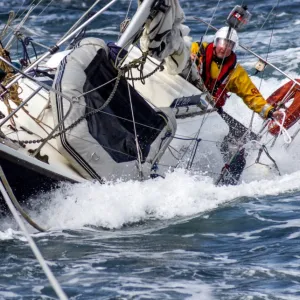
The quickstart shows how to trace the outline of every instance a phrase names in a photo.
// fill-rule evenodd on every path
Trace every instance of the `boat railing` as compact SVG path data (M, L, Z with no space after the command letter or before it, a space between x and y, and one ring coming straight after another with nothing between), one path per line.
M54 93L59 95L68 101L70 105L65 115L62 119L52 130L45 139L42 139L40 146L36 149L32 155L35 156L46 143L52 138L54 134L63 123L71 112L73 105L73 99L62 93L52 87L37 79L29 75L23 71L19 69L10 62L4 58L0 56L0 60L1 60L16 71L19 74L18 77L24 77L30 80L38 85L38 88L25 100L12 112L0 123L0 128L11 118L23 107L38 93L39 93L42 88L46 89L48 91L53 91ZM0 95L0 97L2 97L8 92L7 88L5 88L5 89ZM11 86L9 83L7 86Z

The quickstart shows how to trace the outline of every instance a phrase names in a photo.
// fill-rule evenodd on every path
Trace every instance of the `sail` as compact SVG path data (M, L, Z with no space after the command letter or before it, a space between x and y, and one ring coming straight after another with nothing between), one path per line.
M152 10L152 17L147 20L142 36L141 35L140 44L143 51L148 51L149 55L161 61L164 59L167 70L170 74L178 74L183 70L187 63L189 56L190 41L187 35L190 31L189 27L182 24L185 19L185 15L180 5L178 0L164 0L159 2Z

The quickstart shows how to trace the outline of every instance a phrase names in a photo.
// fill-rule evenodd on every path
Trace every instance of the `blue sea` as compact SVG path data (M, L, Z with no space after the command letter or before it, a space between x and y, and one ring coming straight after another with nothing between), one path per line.
M64 184L57 190L37 197L44 204L29 212L31 217L48 231L41 234L28 226L31 234L69 299L144 300L148 299L231 300L299 300L300 294L300 167L298 154L290 160L280 164L286 169L282 176L246 178L238 186L216 187L209 176L179 169L167 174L165 179L159 178L142 182L133 181L104 184L93 182L72 185ZM198 41L202 36L210 41L215 33L204 24L196 21L192 17L199 17L218 28L224 25L228 14L235 5L247 4L252 16L251 21L239 34L240 42L293 77L298 77L300 69L300 0L268 1L251 0L247 1L201 1L179 0L186 15L186 23L191 29L190 35ZM0 299L58 299L31 250L25 238L13 219L8 217L0 219ZM64 34L95 1L80 0L33 1L37 6L24 26L23 34L48 47L55 45ZM86 28L86 35L103 38L107 41L116 41L119 36L119 25L127 16L131 18L137 7L136 1L120 0ZM14 10L21 20L31 4L31 1L13 0L7 1L0 0L0 13L1 27L6 22L9 11ZM253 66L257 60L248 52L238 49L239 61L258 82ZM274 90L282 83L283 75L268 66L263 76L269 77L268 91ZM22 48L14 44L11 51L17 56L22 56ZM100 9L109 1L103 0L95 8ZM38 54L46 49L36 46Z

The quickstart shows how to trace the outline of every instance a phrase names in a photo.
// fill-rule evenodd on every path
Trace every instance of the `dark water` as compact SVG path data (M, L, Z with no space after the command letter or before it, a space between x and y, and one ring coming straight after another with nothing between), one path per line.
M70 299L241 299L246 300L271 299L300 299L300 172L296 172L266 180L261 179L232 187L215 187L209 178L192 175L179 170L166 178L144 183L132 182L101 185L94 183L65 186L50 194L40 196L41 200L51 199L52 203L30 213L39 224L51 230L45 233L37 233L32 230L33 236L52 270ZM251 22L240 34L240 41L265 58L268 52L269 60L285 71L295 76L299 73L300 55L300 1L247 1L248 7L253 14ZM57 299L39 265L14 221L8 218L0 221L0 299ZM26 35L48 46L54 45L68 28L78 19L93 1L42 1L26 24ZM181 0L181 4L188 18L186 24L191 27L193 39L198 39L205 34L207 27L192 20L191 16L198 16L209 22L218 27L223 25L227 15L233 6L245 2L227 1L193 1ZM119 23L125 18L130 1L121 1L88 27L86 35L101 37L108 41L118 39ZM28 6L30 1L0 1L1 22L5 21L7 11L13 9L21 15ZM239 51L240 60L251 73L255 60L248 52ZM265 75L271 76L273 90L283 76L268 68ZM21 48L14 44L13 48L16 53L22 54ZM205 38L211 39L214 31L208 30ZM129 12L130 17L137 6L134 2ZM102 7L108 1L101 1L98 7Z

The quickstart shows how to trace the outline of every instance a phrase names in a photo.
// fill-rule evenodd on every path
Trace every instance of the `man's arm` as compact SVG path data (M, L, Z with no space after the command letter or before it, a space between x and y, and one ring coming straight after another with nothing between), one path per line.
M272 105L268 104L259 91L253 83L245 70L242 66L238 65L237 66L231 75L227 87L228 91L235 93L242 98L245 104L252 110L260 114L263 118L267 118L272 117L270 115L274 109Z

